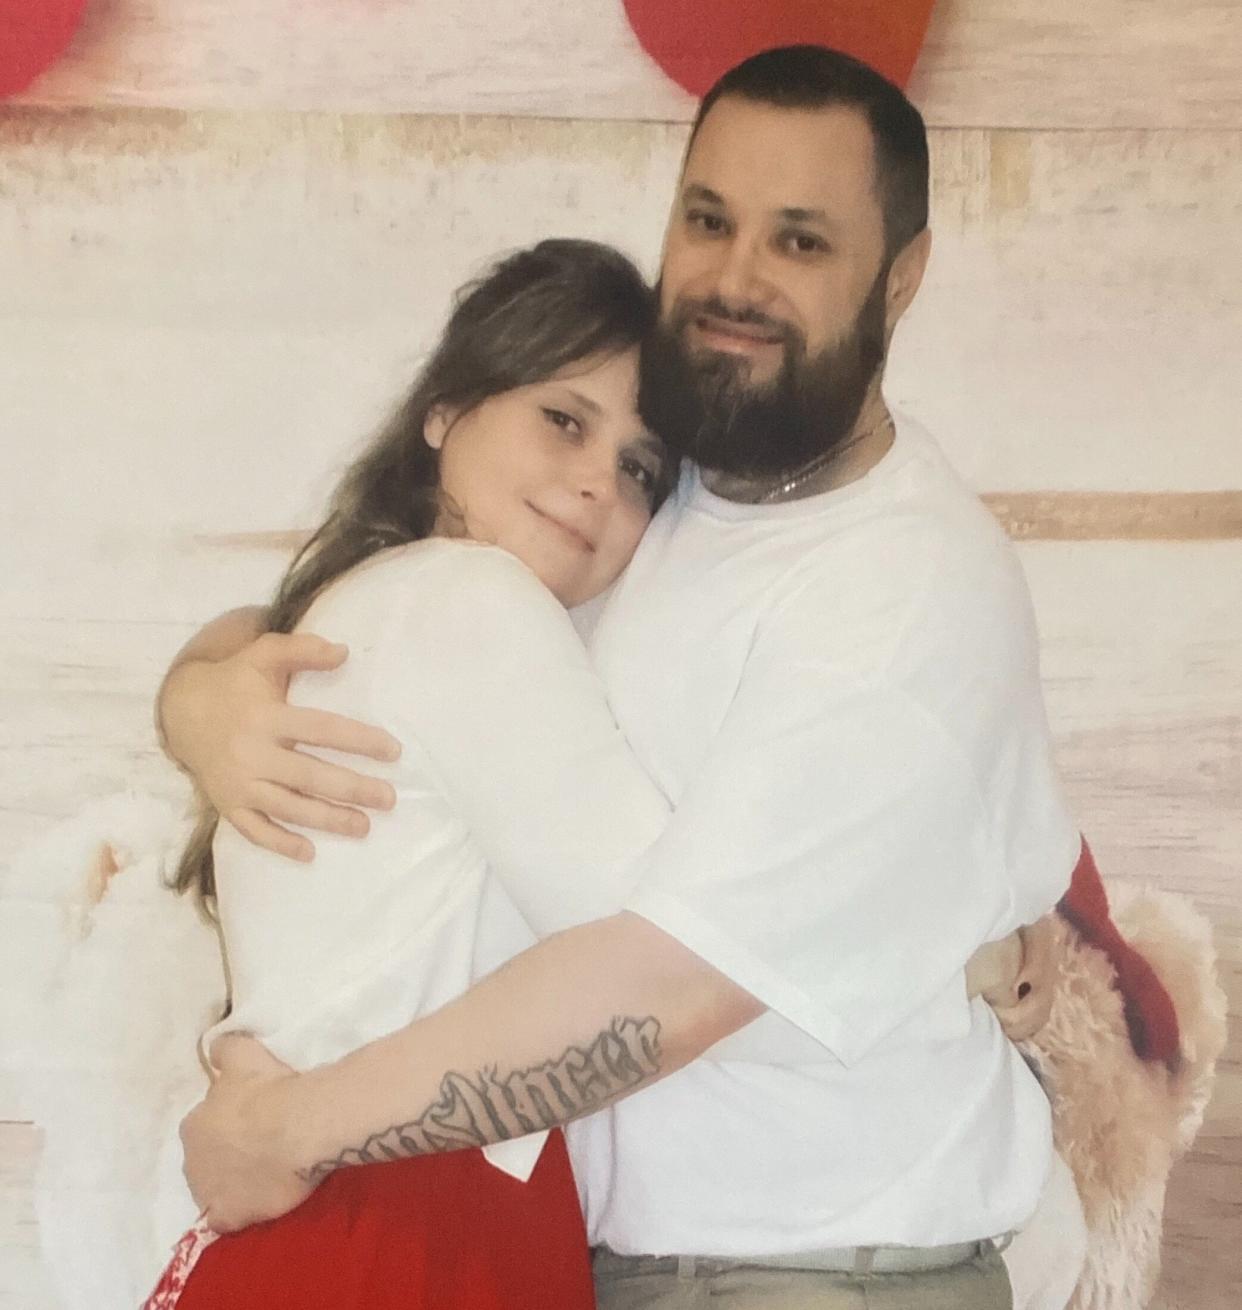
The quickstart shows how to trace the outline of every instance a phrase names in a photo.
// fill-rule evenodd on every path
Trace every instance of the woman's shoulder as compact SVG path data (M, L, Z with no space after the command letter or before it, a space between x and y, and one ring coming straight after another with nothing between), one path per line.
M356 568L347 577L358 590L378 590L390 596L407 585L425 601L436 595L457 599L463 587L469 587L471 597L488 596L524 598L533 603L563 608L528 566L501 547L464 538L434 537L386 550Z
M434 537L385 550L352 569L317 598L299 626L326 635L324 624L377 628L389 633L401 627L406 617L422 625L467 622L474 626L508 620L519 612L528 622L541 612L554 622L570 624L565 610L527 566L501 547L469 540Z

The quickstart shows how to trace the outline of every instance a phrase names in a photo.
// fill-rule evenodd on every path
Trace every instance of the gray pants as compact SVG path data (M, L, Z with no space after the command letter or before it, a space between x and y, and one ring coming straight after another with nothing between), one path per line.
M701 1259L682 1262L680 1272L676 1258L622 1257L602 1248L595 1250L593 1268L599 1310L739 1310L1012 1310L1009 1278L1000 1254L993 1250L950 1268L922 1272L869 1274L779 1269L733 1261Z

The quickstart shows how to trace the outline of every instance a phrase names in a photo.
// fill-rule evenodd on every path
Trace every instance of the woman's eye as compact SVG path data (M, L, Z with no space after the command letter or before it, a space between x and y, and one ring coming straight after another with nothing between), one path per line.
M573 416L563 411L550 407L542 407L542 412L551 424L572 435L577 435L580 431L580 424Z
M626 458L621 461L621 468L623 473L635 481L649 497L654 493L656 482L656 473L640 460L632 458Z

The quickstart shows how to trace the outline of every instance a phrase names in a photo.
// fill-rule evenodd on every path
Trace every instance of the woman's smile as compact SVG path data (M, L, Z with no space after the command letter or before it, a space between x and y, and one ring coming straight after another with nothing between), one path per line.
M573 526L556 516L541 509L528 500L524 502L538 517L559 529L560 535L565 537L580 550L589 554L594 554L596 550L595 544L585 532Z

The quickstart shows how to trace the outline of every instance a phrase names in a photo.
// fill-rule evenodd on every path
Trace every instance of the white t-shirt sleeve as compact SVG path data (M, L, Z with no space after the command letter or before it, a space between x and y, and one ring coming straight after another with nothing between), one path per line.
M498 548L462 542L426 543L410 605L396 606L376 661L380 686L375 703L380 719L411 750L420 750L515 905L539 936L617 912L632 888L637 862L668 820L669 803L635 759L610 710L603 688L566 611L522 563Z
M941 725L882 673L871 679L842 666L824 658L806 634L781 630L758 638L717 739L661 837L644 858L639 886L627 907L658 924L849 1064L951 986L971 953L1012 911L1012 897L993 853L985 808L968 764Z

